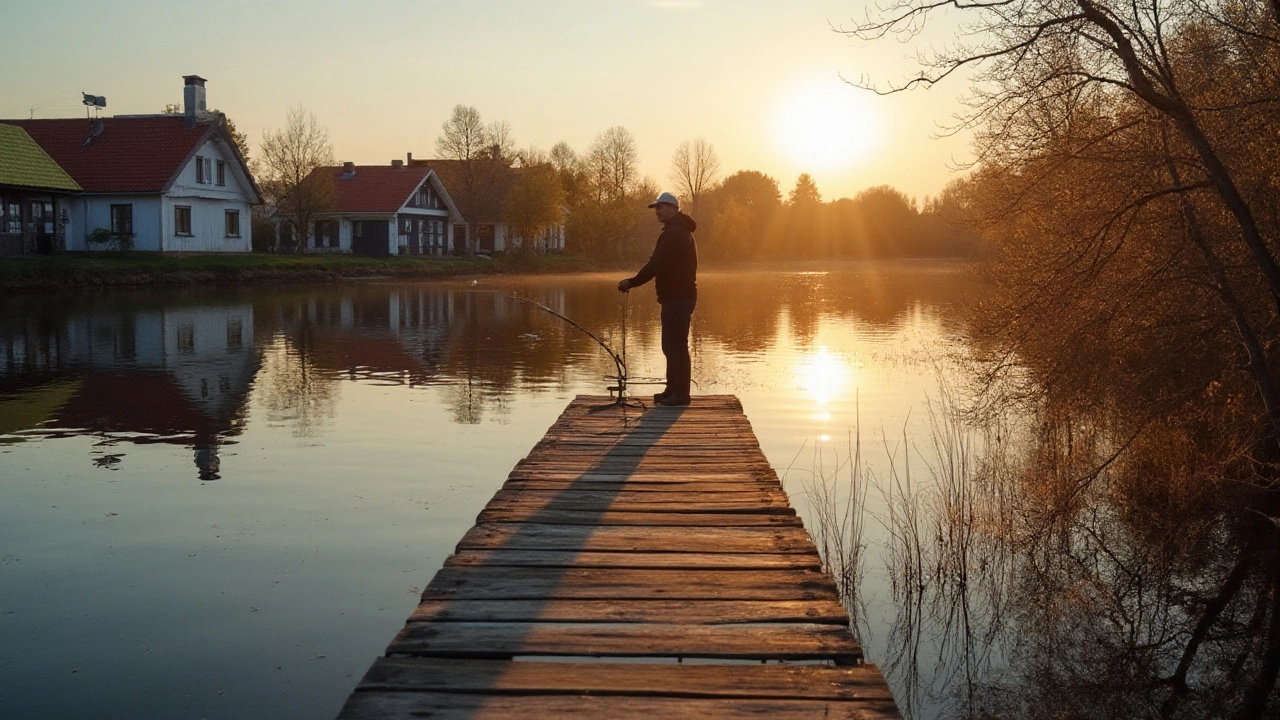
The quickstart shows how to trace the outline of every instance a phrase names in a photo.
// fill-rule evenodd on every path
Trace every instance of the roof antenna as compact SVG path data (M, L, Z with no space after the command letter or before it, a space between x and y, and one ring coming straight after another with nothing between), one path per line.
M86 106L86 119L90 119L89 108L94 108L95 117L99 109L107 106L106 99L104 96L97 96L82 92L82 104Z

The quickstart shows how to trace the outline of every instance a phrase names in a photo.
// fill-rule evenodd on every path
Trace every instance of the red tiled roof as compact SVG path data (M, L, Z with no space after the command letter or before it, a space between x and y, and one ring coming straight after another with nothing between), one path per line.
M394 213L402 207L431 171L430 167L395 167L387 165L356 165L354 177L343 179L344 170L341 166L316 168L315 173L328 173L334 178L336 205L335 211L341 213Z
M83 119L6 120L2 122L23 128L86 192L123 193L127 192L148 193L165 191L174 176L214 128L216 124L205 121L188 130L181 115L102 118L103 131L87 145L83 143L90 135L90 121Z

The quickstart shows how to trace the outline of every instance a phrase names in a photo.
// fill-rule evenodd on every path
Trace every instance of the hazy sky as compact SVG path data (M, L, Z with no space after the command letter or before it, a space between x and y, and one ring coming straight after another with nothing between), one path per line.
M201 2L182 0L44 0L11 4L5 11L6 36L0 50L0 118L51 117L81 117L80 91L104 95L111 115L154 112L182 100L182 74L207 77L208 103L231 116L256 148L264 129L281 126L287 107L301 103L328 127L337 159L380 164L407 153L430 158L441 124L456 103L475 105L486 120L507 119L520 146L549 147L561 139L583 152L597 134L615 124L628 128L637 139L643 172L667 186L672 151L682 139L704 136L715 145L725 174L741 169L762 170L778 179L785 194L801 171L813 173L826 200L851 195L866 187L887 183L918 197L935 193L953 176L952 166L967 155L967 137L932 139L957 110L960 83L884 98L841 84L839 75L894 80L911 73L918 45L888 39L869 46L830 30L864 14L865 1L635 0L472 0L464 3L429 0L281 0Z

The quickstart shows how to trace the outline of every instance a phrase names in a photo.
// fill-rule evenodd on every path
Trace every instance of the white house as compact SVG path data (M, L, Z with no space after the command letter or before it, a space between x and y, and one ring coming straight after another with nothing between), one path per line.
M1 121L21 127L78 183L84 192L69 199L56 221L62 225L66 251L107 249L122 237L130 237L134 250L172 253L195 252L250 252L250 207L260 202L260 195L246 165L227 129L224 115L206 111L205 79L193 75L184 77L184 114L133 115L94 119L48 119ZM109 244L90 242L90 235L114 240Z
M378 256L399 255L446 255L451 253L453 225L462 221L457 207L432 168L410 167L398 160L388 165L356 165L348 161L341 167L319 167L313 173L332 180L334 190L334 211L318 216L308 235L305 251L313 253L340 253Z
M471 217L456 223L452 231L455 254L468 253L485 254L513 250L525 242L505 220L507 199L511 190L520 180L524 170L499 161L499 165L487 169L488 175L482 189L476 190ZM445 186L455 188L455 195L463 192L466 185L467 170L461 161L443 159L415 160L410 153L407 164L412 168L430 167L436 172ZM561 209L561 221L543 229L540 236L532 239L534 250L540 253L564 251L566 207Z

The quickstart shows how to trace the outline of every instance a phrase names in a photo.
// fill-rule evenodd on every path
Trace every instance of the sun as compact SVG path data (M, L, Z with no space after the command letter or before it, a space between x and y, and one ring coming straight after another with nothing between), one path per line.
M879 123L873 107L864 92L836 79L824 81L811 81L797 86L784 98L779 107L776 123L779 143L791 160L805 169L836 169L850 166L869 155L879 142Z

